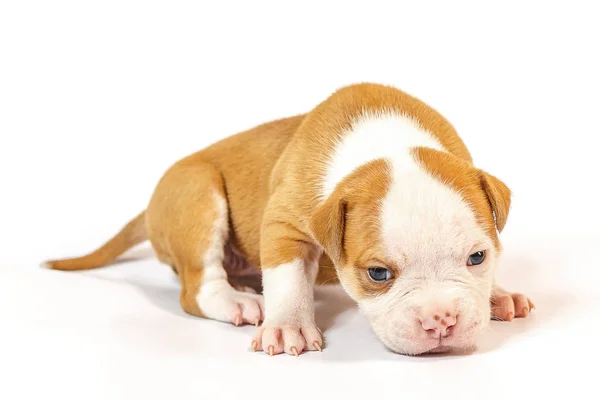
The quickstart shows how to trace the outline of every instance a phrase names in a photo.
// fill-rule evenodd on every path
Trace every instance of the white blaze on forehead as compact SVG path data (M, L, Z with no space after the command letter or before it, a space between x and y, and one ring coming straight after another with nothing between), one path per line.
M397 113L364 113L355 118L349 129L342 134L327 163L327 171L321 189L322 199L329 197L334 190L337 184L359 167L377 159L388 159L396 165L406 168L414 168L415 166L409 151L413 147L427 147L439 150L443 150L441 145L432 134L423 129L418 122L408 116Z
M382 203L382 210L381 219L383 240L392 258L397 258L402 253L405 257L409 253L420 258L425 255L433 256L437 253L438 257L447 257L467 246L467 241L472 240L474 234L480 239L479 229L473 211L457 192L429 175L413 161L415 166L408 174L406 169L393 164L392 182L388 192ZM424 262L434 260L418 260Z

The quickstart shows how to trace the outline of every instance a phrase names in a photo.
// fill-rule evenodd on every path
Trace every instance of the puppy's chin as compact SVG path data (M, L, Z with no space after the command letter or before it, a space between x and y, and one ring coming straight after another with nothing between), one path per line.
M431 354L463 353L473 349L475 346L474 342L468 342L470 343L459 346L445 345L438 341L434 343L416 343L400 347L396 346L385 345L389 350L397 354L416 357Z
M453 348L449 346L445 346L441 345L424 353L422 354L430 354L447 353L451 351L452 351Z
M387 343L383 339L382 342L388 350L399 355L411 356L418 356L428 354L438 354L450 352L453 348L449 346L440 345L439 340L410 341L406 340L402 344L396 343Z

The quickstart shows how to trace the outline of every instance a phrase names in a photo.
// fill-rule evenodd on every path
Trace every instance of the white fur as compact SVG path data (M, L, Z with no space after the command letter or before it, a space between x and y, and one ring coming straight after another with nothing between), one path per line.
M282 264L276 267L263 270L263 283L265 303L265 320L262 327L257 332L253 342L260 343L261 348L268 352L273 351L277 353L284 351L289 354L296 354L304 349L315 350L322 348L322 335L316 325L314 317L314 295L313 291L314 283L318 270L318 259L307 262L299 258L288 263Z
M301 324L314 319L314 300L313 287L318 265L314 262L307 265L302 259L296 259L291 262L280 265L274 268L268 268L263 270L263 281L265 304L265 311L269 322L287 322L285 323L297 322Z
M210 245L203 255L203 274L199 292L196 297L200 310L209 318L224 321L237 322L236 320L239 316L239 323L243 320L252 323L261 318L262 297L252 293L240 292L234 289L227 280L227 272L223 266L224 250L228 235L228 212L226 200L218 193L214 192L213 198L217 207L218 213L213 223L213 233Z
M443 151L438 141L429 133L409 118L395 114L367 114L359 117L344 134L330 159L322 190L324 199L330 195L338 183L360 166L377 159L386 159L391 165L392 181L388 192L381 202L380 224L383 243L387 253L382 256L395 262L403 270L386 294L372 298L360 298L360 292L341 276L341 283L349 294L358 301L359 306L369 319L374 331L386 345L396 351L412 354L430 350L441 345L464 347L472 344L475 332L484 328L489 320L489 300L493 279L495 256L491 240L477 223L473 211L459 194L427 173L424 167L418 164L411 152L414 147L427 147ZM447 312L459 315L460 324L455 327L455 334L441 341L428 336L420 321L432 317L432 312ZM466 268L466 261L470 253L481 250L488 250L485 264L471 269Z
M213 223L213 233L211 242L203 257L204 270L203 277L203 284L211 281L227 279L227 274L223 266L225 243L227 239L228 231L228 215L227 202L216 190L213 194L213 198L217 208L218 214Z
M415 120L405 115L385 113L387 114L362 114L355 119L348 131L342 133L341 140L337 145L328 161L327 173L323 181L321 193L322 198L327 198L334 190L338 183L360 166L377 159L393 159L396 163L401 162L406 166L412 166L408 157L407 149L418 146L442 150L440 143L428 132L423 129Z
M478 240L490 248L491 241L476 222L474 212L462 197L453 189L431 176L411 158L404 155L392 160L392 183L387 195L382 201L382 214L381 219L383 239L390 256L394 258L407 258L420 262L428 268L433 268L436 261L452 258L465 259L465 254ZM431 270L424 269L420 273L424 276L431 276Z

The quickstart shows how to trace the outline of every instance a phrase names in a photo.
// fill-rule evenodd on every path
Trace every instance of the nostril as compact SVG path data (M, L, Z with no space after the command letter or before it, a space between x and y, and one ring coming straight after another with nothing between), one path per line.
M439 330L437 329L433 329L434 328L430 329L426 329L426 333L429 334L427 335L433 338L439 338Z
M458 315L453 315L447 318L448 326L449 328L454 326L458 323L457 322Z
M447 337L451 335L452 335L453 331L454 325L453 325L446 327L444 334L443 333L442 337Z

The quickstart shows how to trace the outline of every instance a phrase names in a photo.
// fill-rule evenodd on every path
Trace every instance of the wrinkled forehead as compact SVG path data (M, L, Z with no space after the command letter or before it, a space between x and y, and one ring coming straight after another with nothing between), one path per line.
M425 258L454 258L461 259L474 246L492 247L493 242L481 225L474 209L467 199L453 188L446 185L423 171L413 170L411 175L394 176L388 191L382 201L380 213L381 221L381 240L388 256L394 259L403 258L415 261Z

